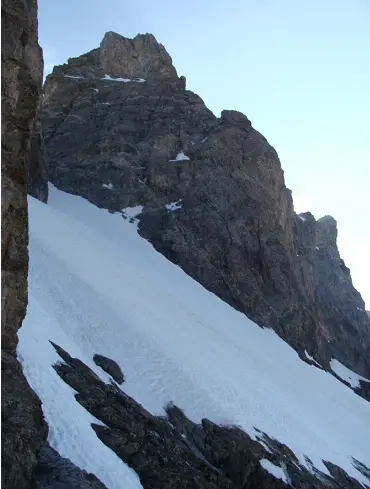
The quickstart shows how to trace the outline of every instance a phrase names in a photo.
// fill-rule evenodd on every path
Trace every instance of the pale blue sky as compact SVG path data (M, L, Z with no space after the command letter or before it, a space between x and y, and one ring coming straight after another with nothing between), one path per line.
M39 0L39 27L40 43L44 49L46 73L51 67L98 46L105 32L112 30L130 38L139 33L151 32L167 48L179 73L186 76L188 89L198 93L217 116L223 108L240 110L247 115L256 129L263 133L278 152L285 172L287 186L292 189L296 212L309 210L318 218L326 214L332 214L338 221L340 252L351 270L353 280L370 309L370 4L370 0L189 0L183 2L174 0L63 0Z

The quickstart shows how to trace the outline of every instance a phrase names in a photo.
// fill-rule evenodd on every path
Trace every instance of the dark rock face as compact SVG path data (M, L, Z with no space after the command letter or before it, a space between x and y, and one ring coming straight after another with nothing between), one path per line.
M364 382L363 380L359 380L360 386L360 387L355 389L355 392L359 394L362 397L370 402L370 383L368 382Z
M40 451L38 457L38 464L36 470L36 476L40 489L107 489L94 475L82 470L77 467L69 460L62 457L46 443Z
M47 438L47 428L43 419L40 402L27 383L16 356L17 334L25 315L27 302L28 243L27 194L27 182L30 139L35 119L38 101L41 91L43 65L42 53L37 41L37 0L20 0L16 2L5 0L2 3L2 486L8 489L22 489L34 487L34 469L36 462L36 454L42 442Z
M38 115L35 121L31 139L29 157L29 165L28 194L45 203L48 201L48 185L47 162L47 155L41 131L41 123L38 111Z
M16 358L15 354L2 350L2 431L1 435L2 451L1 471L2 475L2 487L12 489L24 489L33 488L35 483L34 470L37 463L37 453L42 443L47 438L47 427L43 418L40 401L31 389L24 376L20 365Z
M42 117L43 136L48 155L50 179L60 189L83 196L95 204L113 211L120 211L129 206L144 205L139 227L140 234L151 241L154 247L212 292L259 323L273 328L296 349L303 358L305 349L327 369L332 356L364 376L370 376L370 321L363 312L362 298L353 288L348 270L340 260L335 238L336 228L332 218L316 221L311 217L304 222L294 213L290 191L286 188L278 154L253 127L245 115L235 111L223 111L219 120L208 110L199 96L185 89L185 79L177 77L169 56L151 35L138 36L132 40L107 32L99 48L56 68L46 81Z
M108 358L102 355L95 354L93 358L94 362L113 378L117 383L122 384L124 381L124 377L122 373L121 369L117 363L111 359Z
M264 470L260 463L260 459L266 459L273 464L283 468L286 477L296 489L361 489L360 484L339 467L325 462L333 478L315 470L309 471L301 465L292 451L286 446L260 432L257 441L252 440L249 436L238 428L219 426L204 418L200 426L189 420L179 408L173 405L167 406L167 418L153 416L115 385L104 384L89 368L78 359L72 358L65 350L54 344L56 350L65 363L59 363L53 366L64 381L77 391L76 400L106 426L92 425L98 437L124 461L137 472L144 489L159 489L165 487L212 489L220 488L241 489L282 489L288 487L286 483ZM353 462L366 477L369 469L358 461Z
M317 321L322 332L321 340L330 346L330 351L333 357L338 359L359 372L368 372L368 359L365 353L370 351L370 339L369 318L365 310L365 305L360 295L353 286L349 270L340 256L337 246L337 222L330 216L326 216L316 221L311 214L307 213L297 217L293 227L296 251L301 260L300 266L302 283L306 284L307 298L308 302L316 305Z
M17 343L16 332L19 328L23 319L26 307L28 258L27 247L28 241L27 204L26 200L27 190L28 159L31 131L35 120L37 103L41 90L43 63L41 50L37 42L37 3L21 1L15 5L10 1L4 1L2 7L2 178L2 347L14 351Z

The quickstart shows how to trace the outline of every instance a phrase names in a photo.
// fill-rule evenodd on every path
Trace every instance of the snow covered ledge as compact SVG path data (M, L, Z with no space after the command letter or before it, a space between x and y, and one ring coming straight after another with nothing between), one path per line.
M349 383L352 388L362 388L359 381L370 382L370 380L364 377L363 377L349 369L345 366L335 359L332 359L330 363L331 368L334 373L343 380L348 383Z

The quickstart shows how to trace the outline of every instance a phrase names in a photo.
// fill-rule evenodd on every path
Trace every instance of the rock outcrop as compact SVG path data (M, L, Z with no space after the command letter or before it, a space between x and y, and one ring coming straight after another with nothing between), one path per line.
M40 112L39 109L34 125L31 138L28 167L29 172L28 185L28 194L45 203L48 201L48 184L47 161L47 154L42 135L41 130Z
M22 0L15 2L4 0L2 4L2 353L2 485L8 489L22 489L34 487L34 471L37 451L47 436L47 427L43 419L40 401L28 385L16 356L17 334L25 315L27 302L28 242L27 189L30 140L36 117L36 111L41 91L43 67L42 52L38 44L37 23L37 0Z
M95 354L93 358L95 364L101 368L113 378L117 383L122 384L124 381L124 377L121 370L120 366L113 360L102 355Z
M41 448L38 457L38 464L36 470L36 478L39 485L39 489L106 489L106 487L93 475L75 466L70 460L63 458L54 450L50 446L46 445Z
M219 426L204 418L200 426L189 420L181 410L173 404L166 407L167 417L157 417L152 415L115 385L104 384L81 360L72 357L58 345L52 344L63 361L55 364L54 368L62 379L76 391L76 400L104 425L92 424L93 428L100 440L113 450L119 457L136 471L145 489L159 489L166 487L213 489L219 488L230 489L283 489L290 486L296 489L361 489L361 485L342 469L328 462L324 462L332 476L327 475L312 467L311 471L302 465L292 451L286 446L262 432L258 433L257 440L253 440L249 435L236 427ZM263 459L281 472L284 480L269 473L260 463ZM366 476L368 468L358 461L352 460L355 467Z
M340 256L337 246L337 222L330 216L326 216L316 221L310 212L298 215L294 223L294 231L295 247L300 260L301 279L306 288L308 302L316 306L316 319L322 332L322 340L328 344L332 356L356 370L368 373L368 355L370 351L370 339L369 318L365 310L365 305L359 293L353 286L349 270ZM312 346L308 343L308 350Z
M271 326L298 351L303 359L305 349L327 369L333 356L364 376L370 376L370 322L359 294L353 288L349 272L337 252L335 222L331 217L316 221L309 215L305 221L294 213L291 193L286 187L278 155L262 135L255 130L246 116L236 111L223 111L220 118L214 117L198 95L186 90L184 77L178 77L168 54L152 35L139 35L132 40L107 32L99 48L55 68L46 81L42 117L42 132L48 155L50 179L60 189L83 196L98 206L119 212L128 207L142 205L139 231L159 251L212 292L262 325Z

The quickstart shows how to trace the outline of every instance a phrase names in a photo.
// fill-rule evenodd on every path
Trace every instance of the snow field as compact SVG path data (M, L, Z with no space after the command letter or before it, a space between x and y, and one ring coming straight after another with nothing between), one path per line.
M93 420L74 399L72 390L58 377L51 366L59 358L48 341L52 340L83 361L104 379L104 374L91 360L97 352L112 358L121 366L126 379L122 389L154 414L164 414L164 405L173 400L195 423L206 417L217 423L239 425L255 439L257 428L290 447L304 465L306 454L317 468L328 473L321 459L335 463L362 482L367 481L351 464L351 456L370 467L370 404L329 374L300 360L296 352L269 329L262 329L209 292L157 252L137 234L136 228L120 215L99 209L81 198L63 193L51 186L48 206L29 197L30 240L29 308L24 324L19 333L20 341L18 350L27 378L42 400L44 412L50 428L50 442L60 453L81 467L96 474L109 488L141 487L136 475L100 442L89 425ZM127 482L124 486L109 478L109 473L118 469ZM77 438L70 432L74 422L80 426Z

